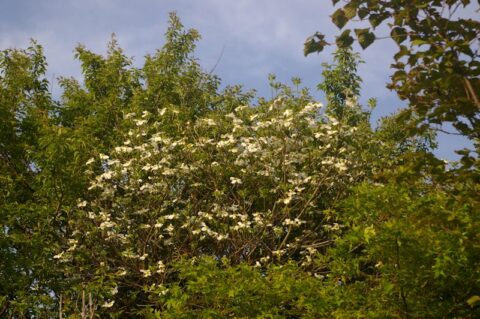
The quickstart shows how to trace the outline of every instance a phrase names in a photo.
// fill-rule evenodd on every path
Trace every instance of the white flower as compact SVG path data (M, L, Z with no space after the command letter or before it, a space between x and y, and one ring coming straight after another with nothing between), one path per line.
M86 165L89 165L93 163L94 161L95 163L95 159L93 157L89 159L86 163Z
M113 166L119 164L120 162L121 161L115 159L113 160L108 160L107 163L108 165Z
M99 154L99 158L102 160L108 160L109 158L109 156L104 154Z
M106 222L102 222L99 227L102 230L116 226L117 225L113 222L109 221L104 221Z
M136 127L137 126L141 126L147 123L147 120L135 120Z
M77 207L81 208L86 206L87 205L87 201L83 201L79 203L78 202Z
M304 108L303 112L304 111L306 113L311 112L316 109L320 109L323 105L320 103L308 103Z
M217 241L221 241L228 238L228 234L226 235L220 234L216 236Z
M124 146L118 146L120 147L115 147L115 151L118 153L129 153L133 151L133 148L132 147Z
M207 118L209 119L205 119L204 122L209 126L215 126L216 124L216 123L213 119Z
M273 253L272 254L278 257L282 256L285 252L285 250L275 250L271 252Z
M64 254L63 250L62 252L58 254L53 257L54 259L58 259L62 258L62 257Z
M101 306L105 308L110 308L114 305L115 301L113 299L112 301L106 302Z
M124 115L124 119L128 119L136 115L134 114L136 113L129 113Z
M340 171L342 171L342 172L347 170L347 166L343 163L335 163L335 167Z
M296 193L292 190L291 190L287 193L287 197L282 200L285 205L287 205L292 201L293 197L295 194Z
M160 274L165 272L165 266L163 262L164 261L158 261L157 266L158 267L157 272L158 273Z
M107 180L111 179L113 175L112 171L108 171L104 173L100 176L104 179Z
M233 185L238 184L242 184L242 180L239 178L234 177L230 177L231 184Z
M141 269L140 272L144 275L142 276L146 278L151 276L151 271L148 269L144 270L146 269Z
M348 107L353 107L357 105L357 98L355 97L348 97L345 102L345 105Z

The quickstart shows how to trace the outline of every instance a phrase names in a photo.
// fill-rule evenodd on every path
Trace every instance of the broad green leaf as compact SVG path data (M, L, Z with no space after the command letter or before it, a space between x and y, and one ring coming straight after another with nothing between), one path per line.
M336 43L339 48L346 48L351 46L354 41L353 37L350 36L350 34L351 30L347 29L338 37L336 39Z
M370 12L367 8L363 7L359 8L357 13L360 19L363 20Z
M328 43L324 40L325 36L322 34L318 32L317 31L314 35L308 38L307 39L304 44L304 56L306 56L312 53L317 52L321 52Z
M406 29L401 27L396 27L392 29L391 34L392 39L394 39L395 40L397 44L399 44L406 40L408 35Z
M401 58L409 53L409 52L408 48L404 45L400 45L400 50L394 55L394 59L397 61Z
M372 27L375 28L379 25L386 19L389 17L389 14L384 12L383 13L375 14L370 14L369 16L369 20Z
M349 20L355 17L357 13L358 3L354 1L352 1L343 7L345 15Z
M345 26L349 19L347 17L345 13L344 9L341 8L337 10L334 13L331 17L332 20L335 25L340 29L341 29Z
M375 40L375 36L372 32L368 31L371 29L367 28L363 28L365 29L355 29L355 33L357 37L359 43L363 50L364 49L365 49L372 44Z

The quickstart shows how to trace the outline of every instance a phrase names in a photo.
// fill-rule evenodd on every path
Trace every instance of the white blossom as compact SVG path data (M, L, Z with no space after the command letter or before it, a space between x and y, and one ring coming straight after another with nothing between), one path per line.
M150 270L148 269L140 269L140 271L142 274L142 276L146 278L151 276L152 274Z
M242 184L242 180L239 178L234 177L230 177L231 184L234 185L238 184Z
M85 200L77 204L77 207L82 208L87 206L87 200L86 202Z

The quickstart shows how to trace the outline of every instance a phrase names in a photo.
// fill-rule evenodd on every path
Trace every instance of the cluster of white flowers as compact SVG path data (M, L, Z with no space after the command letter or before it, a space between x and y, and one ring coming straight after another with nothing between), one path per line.
M168 274L168 263L177 257L179 252L195 255L208 253L220 255L236 252L241 260L245 255L262 265L287 255L292 251L302 250L308 262L314 252L305 243L314 241L325 202L335 197L335 192L346 188L356 162L348 141L354 140L355 130L342 124L335 118L323 116L320 110L321 104L292 105L279 99L266 106L253 107L242 106L222 116L218 112L188 124L179 122L176 126L171 123L179 111L171 107L165 107L156 115L144 111L140 116L132 113L125 115L125 120L132 121L131 130L126 134L124 144L115 148L110 155L99 154L98 159L89 159L87 166L101 161L103 172L91 178L89 201L81 200L77 206L80 211L84 211L85 220L77 227L88 227L79 230L68 248L54 257L60 260L81 247L92 250L112 247L111 251L118 252L123 264L111 265L110 270L117 277L135 273L145 280ZM99 247L87 247L84 242L97 243ZM85 240L89 236L96 236L94 240Z

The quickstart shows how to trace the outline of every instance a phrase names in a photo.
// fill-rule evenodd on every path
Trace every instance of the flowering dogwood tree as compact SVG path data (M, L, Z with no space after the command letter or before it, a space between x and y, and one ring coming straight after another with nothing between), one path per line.
M259 266L275 261L294 259L305 265L310 264L315 253L330 243L330 233L340 229L341 225L327 222L323 210L345 195L349 185L365 178L365 162L360 161L361 145L365 145L369 132L357 126L348 126L333 117L324 115L320 103L310 101L305 97L295 98L280 97L257 107L237 106L232 112L220 110L208 112L192 121L185 121L181 109L173 105L162 107L156 115L147 111L124 114L128 128L123 143L113 149L110 154L100 154L87 162L91 179L89 194L79 201L72 224L73 233L68 246L55 257L86 285L96 282L103 282L106 307L113 306L117 294L128 293L140 285L144 287L148 299L148 292L156 293L167 285L174 275L170 265L181 258L208 255Z

